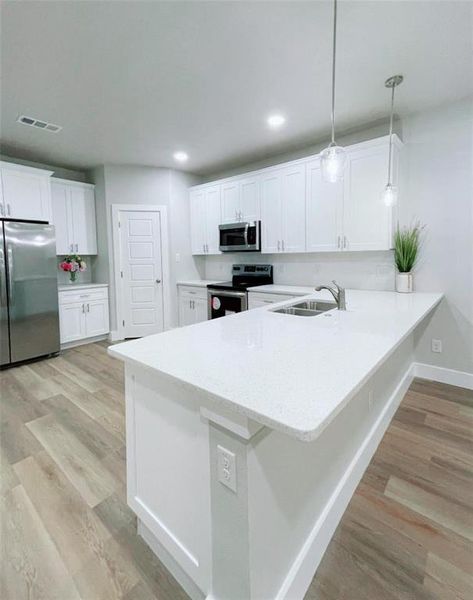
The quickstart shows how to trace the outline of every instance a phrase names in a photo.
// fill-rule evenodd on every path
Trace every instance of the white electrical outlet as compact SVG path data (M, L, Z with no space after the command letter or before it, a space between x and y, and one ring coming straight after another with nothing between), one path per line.
M442 351L442 341L439 339L432 339L431 342L431 348L432 352L437 353L441 353Z
M236 474L236 457L234 453L217 444L218 481L236 493L237 489Z
M180 253L176 253L175 258L176 263L179 263L181 259Z

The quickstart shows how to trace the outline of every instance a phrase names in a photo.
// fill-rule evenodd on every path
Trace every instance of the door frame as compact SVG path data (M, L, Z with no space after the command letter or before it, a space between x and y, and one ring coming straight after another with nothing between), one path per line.
M120 213L132 211L137 212L158 212L160 216L161 242L162 283L163 287L163 331L169 330L171 321L170 316L170 283L169 260L169 246L167 212L167 207L163 205L123 204L112 204L112 228L113 250L113 263L115 291L116 340L120 340L124 339L124 332L122 310L122 296L121 291L123 279L120 277L121 265L120 239L119 224Z

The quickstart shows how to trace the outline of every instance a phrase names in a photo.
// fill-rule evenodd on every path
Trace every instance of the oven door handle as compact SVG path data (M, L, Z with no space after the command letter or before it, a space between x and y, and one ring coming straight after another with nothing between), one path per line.
M208 291L208 295L209 297L214 296L235 297L242 297L242 298L247 296L247 292L243 291L226 291L209 289Z
M248 247L248 233L249 223L247 222L245 223L244 232L244 243L245 247Z

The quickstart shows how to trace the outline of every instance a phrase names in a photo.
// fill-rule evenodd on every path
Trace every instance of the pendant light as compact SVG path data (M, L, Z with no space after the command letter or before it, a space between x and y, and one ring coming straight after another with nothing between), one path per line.
M335 79L336 57L336 42L337 20L337 0L334 0L333 44L332 63L332 94L331 117L331 142L328 147L321 152L321 170L323 179L328 182L334 183L343 179L345 163L346 163L346 153L345 149L337 145L335 141Z
M382 194L383 201L387 207L396 204L397 200L398 191L397 187L392 184L392 153L393 131L394 100L395 88L403 82L403 75L396 75L389 78L385 81L385 87L390 88L391 90L391 108L390 119L389 142L388 174L388 179L387 184Z

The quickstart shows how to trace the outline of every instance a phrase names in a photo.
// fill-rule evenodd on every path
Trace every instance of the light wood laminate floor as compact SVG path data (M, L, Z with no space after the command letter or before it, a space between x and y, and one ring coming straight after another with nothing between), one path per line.
M105 341L65 351L61 356L1 372L1 574L0 597L4 600L111 600L179 600L188 597L136 533L136 519L125 503L125 430L122 364L107 356ZM416 379L406 396L349 505L306 596L306 600L471 600L473 596L473 472L472 449L473 399L472 391Z

